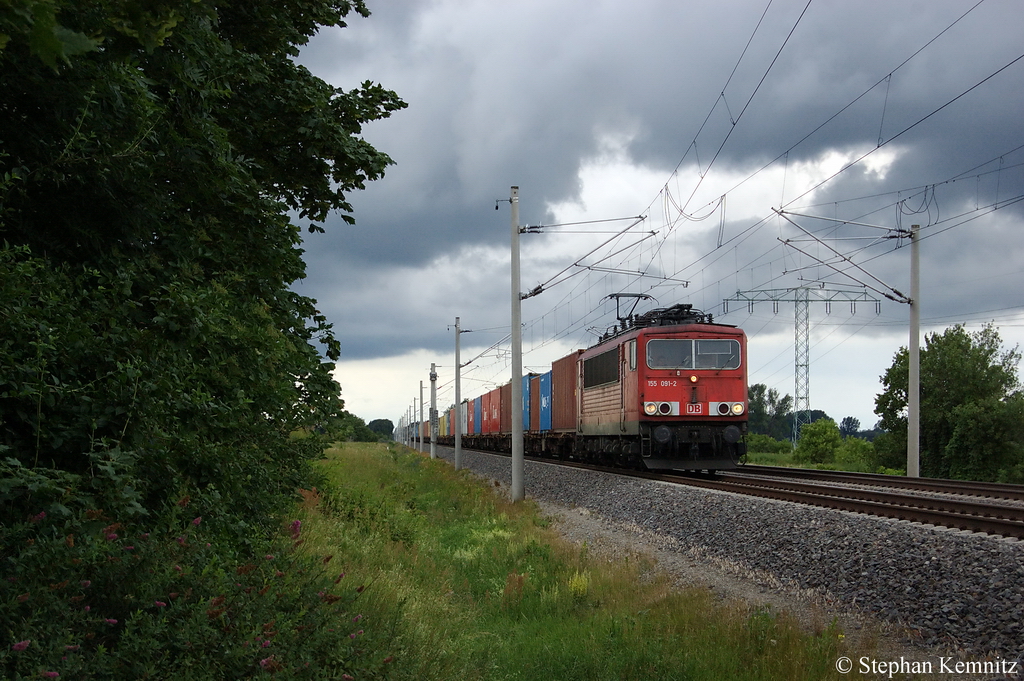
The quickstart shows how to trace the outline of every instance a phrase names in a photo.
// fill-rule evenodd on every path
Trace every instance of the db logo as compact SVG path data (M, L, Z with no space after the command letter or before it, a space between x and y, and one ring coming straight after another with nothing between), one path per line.
M702 404L699 403L695 404L691 403L686 405L686 414L702 414Z

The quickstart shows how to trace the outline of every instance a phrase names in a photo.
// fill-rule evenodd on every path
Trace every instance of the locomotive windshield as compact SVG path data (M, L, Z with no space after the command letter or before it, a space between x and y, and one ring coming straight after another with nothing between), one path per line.
M740 364L740 347L738 341L731 339L650 339L647 344L647 366L652 369L738 369Z

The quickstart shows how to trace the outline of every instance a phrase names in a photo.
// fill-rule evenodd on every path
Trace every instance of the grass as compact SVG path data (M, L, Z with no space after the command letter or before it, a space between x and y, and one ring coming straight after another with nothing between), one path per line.
M428 459L398 445L349 443L327 451L321 464L328 488L306 494L302 510L303 550L315 555L332 555L340 579L366 587L359 600L360 612L346 614L373 635L366 639L386 648L389 664L385 676L394 679L708 679L839 679L834 667L843 636L833 626L808 634L784 614L717 601L705 590L679 590L642 559L612 563L590 559L585 549L561 542L531 502L511 504L481 481L440 461Z

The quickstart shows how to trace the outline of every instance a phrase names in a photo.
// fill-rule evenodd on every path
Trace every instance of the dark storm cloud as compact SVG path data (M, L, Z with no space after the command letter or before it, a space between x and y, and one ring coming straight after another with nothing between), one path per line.
M774 167L796 166L834 149L857 156L898 135L878 151L898 154L883 176L864 172L861 164L822 186L814 196L815 210L847 219L893 224L896 208L884 206L912 193L854 203L850 199L941 183L930 197L942 217L1024 192L1024 178L1011 166L1024 160L1014 149L1024 143L1023 61L991 76L1024 52L1018 3L988 0L942 36L938 34L971 7L957 1L811 3L801 19L806 2L773 3L761 21L766 2L598 2L372 2L370 19L353 18L348 29L325 32L303 51L302 60L313 72L344 88L370 78L399 93L411 106L388 120L367 125L365 137L397 161L384 179L353 195L356 227L332 219L327 234L308 238L309 279L302 285L340 329L347 356L373 357L417 347L447 347L450 341L443 328L458 311L478 308L482 318L505 304L506 260L467 256L461 249L507 244L507 204L496 214L494 200L507 197L509 184L522 187L524 224L550 220L544 205L580 198L580 166L599 154L608 136L623 139L632 163L668 174L686 154L676 182L692 189L717 153L709 180L720 174L747 175L791 149ZM984 284L943 285L976 279L976 269L1020 262L1019 206L1010 206L975 227L959 227L925 241L925 282L936 289L925 309L960 311L976 306ZM730 268L778 247L777 236L796 232L785 225L748 238L738 256L696 266L706 281L729 281ZM906 288L905 256L893 254L871 262L879 277ZM757 219L729 220L726 237L733 237ZM792 210L807 206L791 189L784 194ZM715 229L694 252L713 250ZM849 104L849 108L803 142L798 142ZM902 68L903 62L934 37L935 41ZM782 203L782 189L760 215ZM994 173L967 172L985 162ZM734 73L733 69L752 32L754 37ZM990 75L991 79L958 100L952 101ZM453 282L471 283L469 292Z

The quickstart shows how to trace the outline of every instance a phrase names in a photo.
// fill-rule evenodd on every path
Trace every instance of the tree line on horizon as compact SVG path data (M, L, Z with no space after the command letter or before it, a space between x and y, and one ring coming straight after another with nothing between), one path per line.
M920 357L920 475L927 477L1024 483L1024 400L1018 376L1021 353L1017 347L1004 348L998 331L992 324L972 333L959 324L942 331L926 334ZM872 430L861 430L858 418L845 417L837 424L822 411L811 410L796 442L792 443L794 417L792 398L762 384L751 384L748 395L749 409L748 432L755 447L778 452L794 445L797 459L812 463L831 463L845 441L860 440L864 443L845 445L873 469L905 472L907 439L907 394L909 351L903 346L880 379L882 390L876 397L874 410L880 419Z

